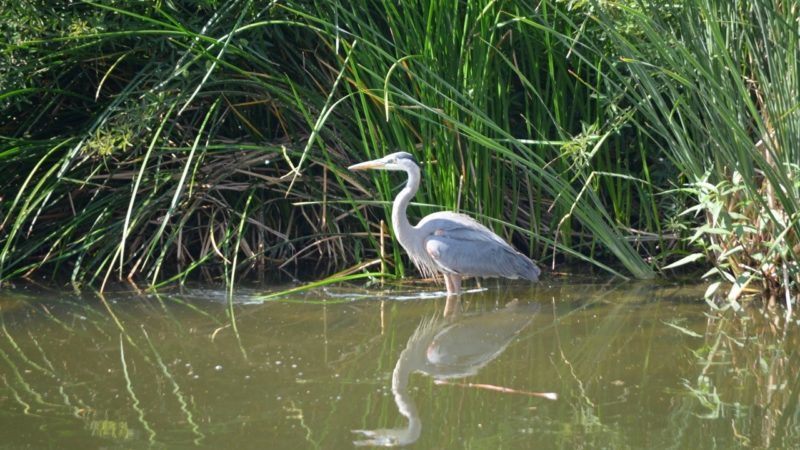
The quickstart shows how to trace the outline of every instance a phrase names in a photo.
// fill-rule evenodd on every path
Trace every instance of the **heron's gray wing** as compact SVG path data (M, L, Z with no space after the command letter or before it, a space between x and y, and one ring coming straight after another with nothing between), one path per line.
M437 230L469 233L469 239L479 241L494 241L501 245L509 246L503 239L489 229L472 218L466 215L448 211L434 213L427 216L422 219L416 227L428 234L436 232Z
M446 224L442 223L440 227L435 227L425 240L425 249L432 259L445 271L456 274L489 277L522 278L534 281L538 280L540 271L530 259L518 252L492 232L487 229L477 229L472 226L462 226L452 223Z

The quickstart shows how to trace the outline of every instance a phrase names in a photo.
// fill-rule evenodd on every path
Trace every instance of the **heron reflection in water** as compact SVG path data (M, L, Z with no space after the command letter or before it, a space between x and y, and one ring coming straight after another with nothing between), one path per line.
M425 217L415 226L410 225L406 212L407 206L418 190L420 179L420 169L412 155L406 152L397 152L384 157L350 166L348 170L359 170L374 169L406 172L408 176L407 184L395 198L392 210L392 225L398 241L408 254L414 264L424 276L434 276L438 271L443 275L448 295L461 294L461 278L470 276L487 277L501 277L513 279L525 279L533 282L538 281L540 270L529 258L517 251L492 231L468 216L448 211L434 213Z
M459 297L449 296L444 317L437 314L422 321L409 339L405 348L401 353L393 371L391 389L399 412L408 419L408 426L401 428L352 431L366 438L353 443L360 446L400 446L410 444L418 440L422 431L422 424L414 401L409 392L409 378L412 373L420 372L437 380L445 380L473 376L502 353L517 335L531 323L539 306L535 304L520 304L516 299L500 309L481 313L461 314Z

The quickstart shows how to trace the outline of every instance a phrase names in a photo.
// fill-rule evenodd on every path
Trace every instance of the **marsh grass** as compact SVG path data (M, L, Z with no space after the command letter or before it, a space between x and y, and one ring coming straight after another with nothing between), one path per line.
M157 287L200 276L229 284L250 277L300 277L300 269L330 283L324 275L403 276L407 271L403 254L382 224L400 180L385 172L366 178L345 171L349 164L401 149L413 152L423 164L423 185L410 214L416 217L443 208L469 213L548 267L579 259L624 277L644 278L708 254L717 274L732 284L729 301L754 288L767 293L768 304L792 295L797 282L798 141L796 6L772 2L716 3L698 0L671 7L649 2L580 3L466 2L272 2L266 6L243 0L215 2L85 2L66 7L32 3L4 7L0 149L0 280L64 273L77 287L129 280ZM380 260L380 274L364 263Z
M419 1L400 4L328 2L274 3L264 6L233 0L220 2L85 2L66 8L44 5L18 5L6 11L5 67L0 165L8 175L0 183L0 281L39 274L68 274L73 285L105 286L109 281L130 280L154 286L185 281L190 275L233 282L249 275L298 277L298 266L317 273L329 273L380 257L386 272L401 275L406 272L401 250L389 239L381 249L382 220L398 181L381 173L369 181L346 172L347 165L397 149L411 150L424 164L423 184L413 216L444 207L472 214L527 253L552 265L578 258L623 276L645 278L653 275L651 257L662 258L656 246L663 241L656 198L643 147L628 150L620 119L594 96L603 80L554 33L579 38L586 28L563 19L564 5L539 4ZM382 201L384 212L364 207L374 198Z
M798 4L780 2L714 2L700 0L687 2L667 17L655 4L636 9L616 2L599 9L595 18L613 42L606 82L625 94L625 99L637 112L634 122L682 173L673 183L677 189L695 198L682 214L697 217L698 223L688 238L715 267L708 275L730 287L724 297L734 304L745 292L762 292L768 306L784 301L790 312L800 277L797 267L800 194L797 180L800 157L800 108L797 101L800 75L800 26L797 21ZM623 36L615 26L620 15L637 25L638 33ZM707 294L716 297L722 290L718 281ZM675 264L698 259L691 254Z
M10 44L9 53L32 55L28 64L45 72L39 88L14 90L6 95L12 117L1 158L5 168L15 170L3 182L1 274L5 280L45 269L70 273L72 282L104 285L107 279L142 280L151 285L183 280L194 271L233 282L233 273L270 269L323 243L315 254L306 256L336 265L355 258L339 243L336 222L349 215L343 206L332 205L322 214L318 208L293 207L293 202L323 198L332 184L304 183L304 189L290 192L286 176L295 161L305 159L307 178L318 180L329 154L308 156L301 151L310 138L307 126L310 115L324 104L329 73L300 72L309 77L320 76L319 89L298 91L295 81L269 60L294 57L287 48L285 53L251 52L247 28L266 31L252 34L266 42L301 25L279 16L275 22L254 22L261 13L246 2L227 2L216 11L205 6L174 11L124 3L114 4L83 4L71 10L75 21L91 18L95 23L79 33L47 35ZM58 75L53 53L57 53L59 63L73 66ZM292 39L301 49L313 36ZM325 213L337 216L326 224ZM187 23L177 17L192 17Z

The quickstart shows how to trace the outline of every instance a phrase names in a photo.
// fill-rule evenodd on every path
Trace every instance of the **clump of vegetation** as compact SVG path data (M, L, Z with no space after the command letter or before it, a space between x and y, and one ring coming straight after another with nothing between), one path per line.
M718 291L724 280L730 287L725 297L726 302L736 303L743 294L750 292L763 295L768 307L773 307L781 300L785 300L785 304L791 312L793 295L798 282L798 268L794 255L800 250L795 235L788 218L768 191L761 194L768 198L767 205L755 201L739 173L734 171L730 181L723 181L716 185L705 182L694 183L688 190L697 196L699 204L686 212L702 212L706 223L697 227L689 241L697 243L711 259L715 267L706 276L719 275L722 281L712 282L706 294L710 297L719 297ZM761 181L762 189L771 185L766 181ZM796 169L789 168L788 173L797 174Z
M82 3L63 8L43 5L7 9L5 52L8 88L4 95L0 164L7 176L0 183L0 280L33 273L68 273L73 283L101 285L108 279L131 279L155 285L182 279L195 272L232 281L234 273L257 269L261 274L293 259L327 254L326 263L355 257L336 242L338 221L349 217L344 206L294 207L293 203L342 195L339 183L316 183L325 177L330 160L342 159L335 149L306 156L302 149L312 140L313 123L324 108L338 69L305 59L319 42L311 24L297 22L298 13L280 7L258 8L250 2L120 2ZM305 178L301 188L290 190L289 173L300 163Z
M585 67L570 67L569 48L550 38L550 27L568 27L555 5L525 6L513 2L397 5L333 2L273 3L264 8L247 1L142 3L121 1L100 4L82 3L63 9L45 8L22 12L44 25L7 42L5 53L20 81L7 95L0 164L14 172L1 183L4 219L0 227L0 280L32 273L69 272L74 283L102 284L109 279L142 280L151 285L182 280L195 272L232 281L234 273L276 271L305 260L325 263L324 270L385 255L386 270L402 274L405 268L399 248L380 249L379 213L367 215L353 200L376 194L343 167L399 147L414 151L426 164L423 202L471 212L535 256L580 258L612 271L609 260L638 277L652 277L652 267L627 239L629 228L645 229L658 221L651 191L631 177L615 175L624 164L644 164L640 152L615 159L600 151L617 139L584 81L570 73L590 74ZM379 196L390 197L394 182L386 178L378 178ZM587 145L568 145L576 135ZM367 230L357 241L347 236Z
M793 182L797 157L797 40L796 5L766 2L714 4L701 0L668 7L649 2L453 2L273 2L265 6L244 0L147 2L119 1L62 6L27 3L4 8L0 148L0 168L9 175L0 181L0 281L33 273L69 273L72 283L102 285L110 279L132 279L152 285L181 281L195 273L233 283L236 274L288 272L312 263L317 273L364 270L380 259L384 272L405 273L401 250L388 239L381 245L383 211L372 211L364 205L391 197L397 181L382 173L367 181L345 171L347 165L398 149L411 150L423 161L423 184L415 212L421 215L436 205L471 213L532 256L552 266L565 261L584 261L624 277L649 278L699 245L739 292L758 285L773 301L796 285L797 186Z
M798 294L800 275L797 267L800 195L797 179L800 154L800 109L797 102L800 70L800 25L796 19L800 6L790 2L708 2L700 0L686 3L683 10L665 21L656 4L643 11L616 5L616 14L598 14L598 20L614 43L616 63L611 64L607 80L624 92L626 102L637 110L636 123L681 172L681 190L694 196L696 205L686 209L685 214L699 214L700 221L688 240L701 248L715 267L708 275L717 274L731 285L726 299L734 302L747 290L763 293L769 306L784 298L791 309L791 299ZM612 17L621 13L637 24L640 34L624 36L616 30ZM713 284L708 295L716 294L719 283ZM693 254L675 264L698 259Z

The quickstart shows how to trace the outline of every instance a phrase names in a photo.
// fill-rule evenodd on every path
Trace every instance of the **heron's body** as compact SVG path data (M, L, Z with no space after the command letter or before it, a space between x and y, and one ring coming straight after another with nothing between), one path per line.
M410 256L412 261L424 276L432 276L439 272L444 276L448 294L459 294L462 277L468 276L518 278L537 281L541 271L530 259L517 251L492 231L468 216L452 212L436 212L425 217L416 225L411 225L407 218L406 209L419 187L420 175L419 168L411 155L404 152L398 152L379 159L351 166L350 170L360 170L372 168L390 170L405 170L409 176L407 184L394 200L392 212L392 223L398 241Z

